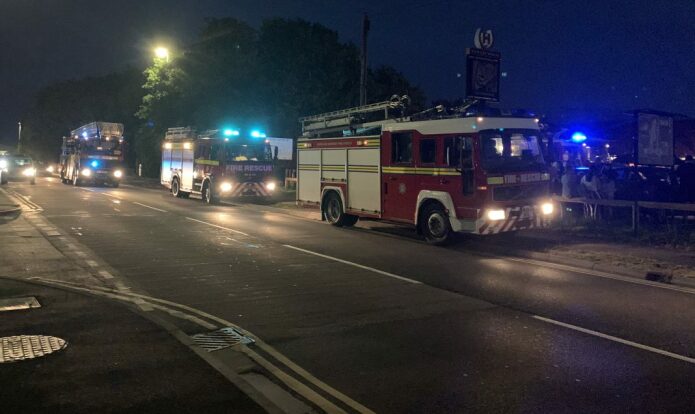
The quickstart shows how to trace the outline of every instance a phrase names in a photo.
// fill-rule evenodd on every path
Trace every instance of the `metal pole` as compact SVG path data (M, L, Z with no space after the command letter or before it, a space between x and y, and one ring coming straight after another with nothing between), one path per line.
M20 122L18 122L18 136L17 151L20 152L21 152L21 139L22 123Z
M367 39L368 33L370 29L370 22L366 13L365 13L363 17L362 38L361 59L360 82L360 90L359 105L361 106L366 105L367 101L366 91L367 65Z

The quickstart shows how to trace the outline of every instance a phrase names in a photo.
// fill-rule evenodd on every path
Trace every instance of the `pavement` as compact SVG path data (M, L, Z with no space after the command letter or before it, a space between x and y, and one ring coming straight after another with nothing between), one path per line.
M34 186L11 184L9 190L21 195L36 210L29 226L44 236L40 238L90 272L84 275L71 269L60 269L60 279L81 286L91 282L90 276L122 296L145 297L150 305L165 303L220 325L234 325L256 340L256 345L245 350L245 355L263 354L272 363L263 367L293 395L326 412L339 405L346 412L690 412L695 403L695 318L695 289L514 257L486 255L459 245L441 249L395 233L360 228L340 230L311 219L290 216L269 206L205 205L199 200L176 199L163 190L134 187L108 188L77 188L43 178ZM29 275L21 266L14 273Z
M250 398L228 382L225 378L158 325L120 304L106 300L31 283L0 279L0 299L35 297L42 307L23 310L0 311L0 338L24 335L40 335L57 337L67 342L66 348L52 354L19 361L0 364L0 399L3 411L8 413L29 412L99 413L112 412L175 413L223 413L230 412L259 413L264 411Z

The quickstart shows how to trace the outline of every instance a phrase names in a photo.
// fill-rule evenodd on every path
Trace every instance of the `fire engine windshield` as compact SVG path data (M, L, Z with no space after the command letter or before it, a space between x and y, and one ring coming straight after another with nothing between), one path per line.
M82 141L82 148L85 149L91 153L100 153L114 155L119 155L121 150L122 144L118 138L111 138L107 139L93 139Z
M228 161L265 161L272 160L272 156L269 150L269 146L263 143L258 144L239 144L225 145L226 159Z
M480 135L481 139L481 159L483 168L491 172L536 171L544 170L544 164L537 130L516 130L491 130L481 131Z

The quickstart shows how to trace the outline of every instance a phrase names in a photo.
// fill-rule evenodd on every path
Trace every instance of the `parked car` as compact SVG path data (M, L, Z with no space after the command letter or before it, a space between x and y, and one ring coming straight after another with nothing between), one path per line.
M35 184L36 172L35 164L31 157L21 154L12 154L0 157L0 184L6 184L10 181L29 181L32 185Z

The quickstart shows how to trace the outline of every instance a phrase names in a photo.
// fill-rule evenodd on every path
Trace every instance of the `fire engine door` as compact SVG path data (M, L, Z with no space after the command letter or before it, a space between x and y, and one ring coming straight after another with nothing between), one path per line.
M193 170L194 166L193 163L194 151L191 144L187 150L184 146L182 153L181 182L181 189L185 191L190 191L193 187Z
M382 186L383 208L383 217L389 219L413 221L418 192L417 179L413 162L414 155L413 132L394 132L382 142Z

